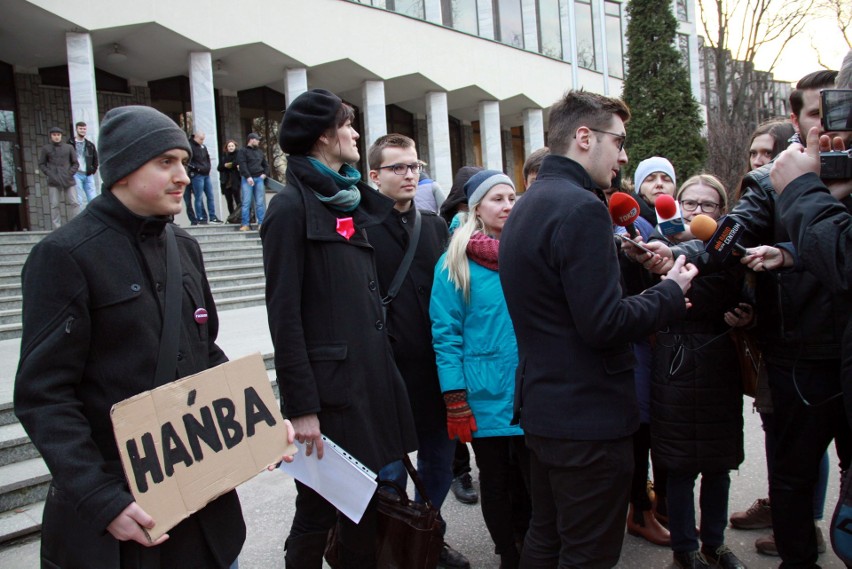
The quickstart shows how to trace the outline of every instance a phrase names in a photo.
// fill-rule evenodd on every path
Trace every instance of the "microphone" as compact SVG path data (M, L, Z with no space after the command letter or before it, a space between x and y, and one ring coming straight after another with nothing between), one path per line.
M664 235L669 236L683 232L685 228L679 206L672 196L665 194L657 197L655 204L656 215L660 232Z
M609 201L609 210L613 224L626 228L631 237L635 239L638 235L634 223L639 216L639 205L633 197L623 192L616 192L611 195Z
M730 217L723 218L721 225L707 215L700 214L695 216L690 224L690 231L697 238L707 243L705 250L715 259L720 262L725 261L734 250L741 255L747 255L747 250L739 242L745 227Z

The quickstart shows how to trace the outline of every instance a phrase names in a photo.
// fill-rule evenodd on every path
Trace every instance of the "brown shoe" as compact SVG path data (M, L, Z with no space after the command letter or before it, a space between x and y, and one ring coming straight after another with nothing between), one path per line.
M777 556L779 555L773 533L759 538L755 542L755 547L758 552L764 555Z
M746 530L772 528L772 518L769 498L757 499L745 512L737 512L731 515L730 522L733 528Z
M671 539L669 531L658 522L650 510L640 512L634 509L634 505L631 502L627 520L627 530L629 534L642 538L651 543L661 546L671 546Z

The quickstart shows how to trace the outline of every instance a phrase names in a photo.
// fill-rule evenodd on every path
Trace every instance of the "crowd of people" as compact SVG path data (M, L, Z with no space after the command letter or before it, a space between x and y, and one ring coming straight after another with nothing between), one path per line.
M671 550L677 568L746 567L725 541L725 526L774 529L755 545L763 553L780 555L783 568L816 567L825 540L814 522L824 515L829 444L834 441L842 473L850 466L850 344L849 295L852 180L820 181L818 149L848 147L851 131L824 134L819 122L819 91L851 84L852 57L842 72L816 72L801 78L791 96L792 117L761 125L741 152L749 170L739 188L726 188L712 172L693 175L677 186L676 165L661 155L639 161L632 184L623 178L630 111L622 100L572 89L550 108L547 148L532 153L524 167L524 193L503 172L468 166L458 171L448 194L426 174L413 139L392 133L371 142L367 157L370 187L353 165L361 159L353 109L329 90L311 89L290 102L279 129L279 145L288 158L285 186L265 207L264 184L269 169L254 132L242 150L229 140L220 166L230 212L241 212L241 229L248 229L252 203L262 238L268 320L283 411L291 438L306 449L296 460L323 460L326 436L382 479L406 486L403 456L416 450L420 491L413 498L440 508L450 491L471 503L468 442L477 462L482 515L502 568L613 568L619 561L625 531ZM98 146L103 191L80 215L35 246L23 270L24 323L14 409L54 475L44 514L42 560L49 567L235 567L246 533L236 492L221 495L152 544L143 530L157 523L132 499L109 422L109 407L125 398L227 361L216 343L218 321L199 246L189 234L169 223L193 188L195 222L216 222L203 132L188 139L168 117L148 107L120 107L106 113ZM319 569L333 527L341 568L375 568L379 510L375 495L358 523L341 514L317 491L296 480L295 515L285 543L285 567ZM743 372L734 332L753 336L761 350L756 404L765 430L769 496L728 517L730 472L743 462ZM724 259L708 254L689 226L699 217L742 224L741 252ZM176 259L182 299L174 362L156 365L170 317L164 308ZM72 174L90 169L57 132L44 160L57 166L56 189L71 192ZM460 544L442 544L439 566L470 567ZM685 226L674 233L660 223L660 204L672 199ZM619 192L637 201L629 224L609 214ZM98 268L105 255L115 261L108 274ZM699 516L696 520L694 487L700 476ZM63 274L61 290L45 285Z

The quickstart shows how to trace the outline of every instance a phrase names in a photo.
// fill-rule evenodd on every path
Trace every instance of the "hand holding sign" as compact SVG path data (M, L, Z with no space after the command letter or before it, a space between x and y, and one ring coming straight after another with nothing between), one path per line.
M154 541L150 541L147 530L151 530L155 526L155 522L135 501L124 509L107 527L107 531L116 539L120 541L134 541L148 547L162 544L169 538L168 534L164 534Z

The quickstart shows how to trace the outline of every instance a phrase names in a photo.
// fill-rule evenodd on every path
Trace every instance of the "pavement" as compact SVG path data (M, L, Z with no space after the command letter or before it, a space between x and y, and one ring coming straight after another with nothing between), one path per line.
M241 569L263 569L283 567L283 544L292 521L296 491L292 479L281 471L261 473L238 488L248 529L248 536L239 560ZM443 515L448 524L446 541L467 556L473 569L498 569L499 562L483 520L480 505L462 505L450 494L444 503ZM752 412L751 398L745 398L744 405L746 459L738 471L731 471L730 511L744 510L757 498L766 496L767 491L762 429L758 415ZM270 353L272 349L265 308L261 306L220 312L220 331L219 344L231 359L256 352ZM671 551L626 534L618 569L652 569L673 567ZM726 533L726 543L750 569L766 569L778 567L780 560L776 557L762 556L754 551L753 542L769 530L743 531L729 528ZM0 548L0 569L37 569L39 565L39 540L37 535ZM0 402L10 401L20 345L19 340L0 341ZM831 516L839 490L839 477L836 455L832 447L830 455L832 465L824 521L820 523L824 531ZM818 560L824 569L841 569L846 567L830 550ZM478 488L478 471L473 464L474 485ZM698 494L696 488L696 512Z

